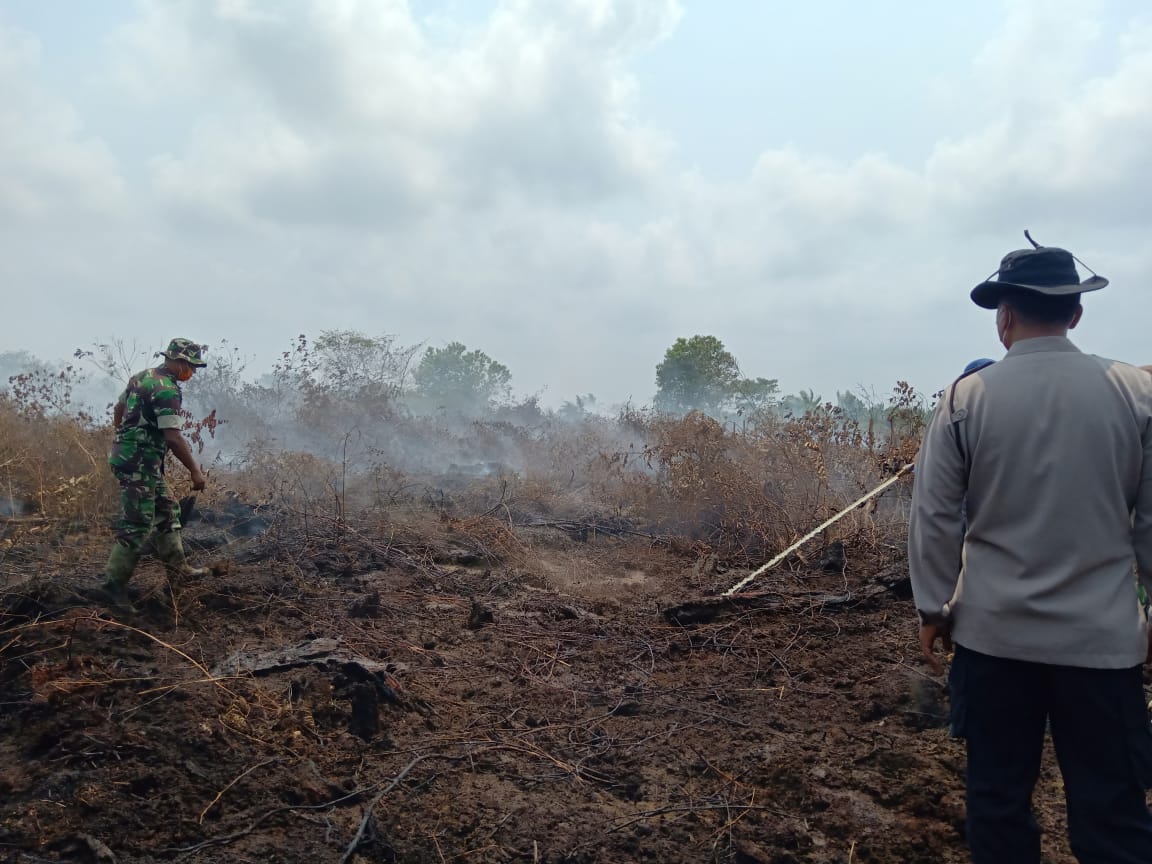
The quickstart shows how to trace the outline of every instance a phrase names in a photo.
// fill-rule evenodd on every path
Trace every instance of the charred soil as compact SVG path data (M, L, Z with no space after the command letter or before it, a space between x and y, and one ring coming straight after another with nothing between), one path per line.
M456 542L452 523L435 524L423 535L380 524L313 523L280 515L245 539L217 543L209 523L187 532L228 564L197 584L171 587L155 564L141 568L135 611L105 609L77 598L72 590L96 579L96 566L28 564L37 575L3 588L0 616L0 861L413 862L958 862L964 861L963 745L948 738L946 688L918 662L912 611L898 549L841 547L835 568L791 562L750 585L755 602L709 602L745 574L641 536L492 523L485 548ZM1049 759L1036 797L1049 862L1068 862L1058 773Z

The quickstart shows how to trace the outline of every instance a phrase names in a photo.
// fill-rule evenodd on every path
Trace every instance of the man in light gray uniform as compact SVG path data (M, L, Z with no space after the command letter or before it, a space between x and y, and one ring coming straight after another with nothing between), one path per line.
M1137 367L1081 353L1066 337L1081 317L1080 293L1104 288L1108 281L1094 274L1081 283L1072 255L1063 249L1041 247L1008 253L995 276L972 289L973 301L996 312L997 332L1008 352L1003 360L960 380L946 391L926 432L918 461L909 532L910 568L924 654L935 669L943 671L933 649L938 639L952 637L957 646L950 674L953 734L967 739L967 830L975 864L1038 864L1041 842L1030 804L1048 723L1065 784L1071 846L1080 862L1152 862L1152 820L1144 791L1152 786L1152 743L1140 669L1149 652L1148 626L1134 586L1133 563L1142 584L1152 591L1152 377ZM969 522L964 532L960 507L966 497Z

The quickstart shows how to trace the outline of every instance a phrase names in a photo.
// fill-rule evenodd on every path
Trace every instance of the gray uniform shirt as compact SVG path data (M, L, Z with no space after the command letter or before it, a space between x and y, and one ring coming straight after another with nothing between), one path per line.
M909 563L916 608L927 616L950 615L955 641L969 649L999 657L1089 668L1123 668L1141 664L1147 651L1147 626L1137 597L1133 564L1146 588L1152 593L1152 376L1136 367L1082 353L1065 337L1043 337L1015 343L1002 361L956 383L952 412L946 390L925 434L916 469L909 532ZM965 534L961 507L966 498L968 523Z

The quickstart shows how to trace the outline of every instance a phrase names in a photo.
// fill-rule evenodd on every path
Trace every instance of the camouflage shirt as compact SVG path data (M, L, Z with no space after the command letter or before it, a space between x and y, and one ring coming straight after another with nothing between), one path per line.
M125 472L159 472L166 452L164 430L179 429L182 422L180 414L182 399L181 389L174 376L161 366L134 375L119 398L118 406L122 412L122 419L117 428L109 462L113 469Z

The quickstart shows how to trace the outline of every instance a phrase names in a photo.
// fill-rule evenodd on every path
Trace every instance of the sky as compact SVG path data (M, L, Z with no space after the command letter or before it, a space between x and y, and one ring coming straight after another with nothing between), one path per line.
M973 0L964 4L831 0L786 4L744 0L66 0L0 0L0 351L23 349L51 362L110 338L161 348L172 335L239 346L255 370L266 370L298 335L348 329L438 348L457 340L509 366L515 390L551 405L592 392L601 405L652 400L656 366L676 338L713 334L735 355L745 376L777 378L783 392L860 390L884 396L902 379L928 394L943 387L974 357L1002 355L991 316L967 296L1030 231L1040 243L1067 248L1113 284L1091 296L1074 339L1084 350L1132 362L1152 363L1146 332L1152 317L1152 171L1152 8L1143 0Z

